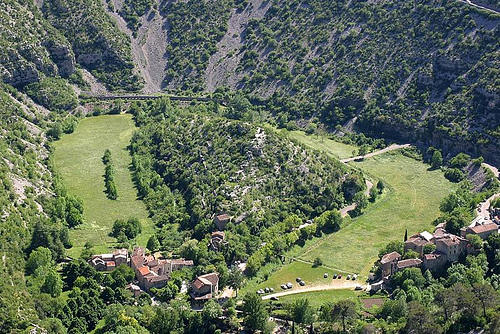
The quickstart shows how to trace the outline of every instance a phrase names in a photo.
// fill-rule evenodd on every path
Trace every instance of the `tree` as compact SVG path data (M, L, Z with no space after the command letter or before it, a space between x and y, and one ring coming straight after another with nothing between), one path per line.
M31 253L26 264L26 270L29 275L33 274L38 275L38 271L42 271L47 269L51 267L54 263L52 257L52 252L47 248L43 247L39 247Z
M360 191L354 196L353 201L356 205L356 207L350 212L354 217L359 216L362 212L368 205L368 200L366 196L363 192Z
M369 192L369 201L373 203L376 199L378 195L378 191L373 187L372 187Z
M432 316L428 310L418 302L413 301L408 304L408 318L405 330L408 333L431 334L437 333L441 333L441 329L434 321Z
M243 273L237 268L235 268L230 271L229 276L228 283L231 288L235 290L236 294L236 298L238 294L238 291L241 287L243 283L244 278Z
M40 291L46 293L50 294L53 298L57 297L61 294L62 290L63 283L61 278L59 274L54 270L51 270L47 275L43 284L41 287Z
M251 332L262 331L266 329L268 319L269 315L262 300L259 295L251 293L245 295L243 302L244 302L243 308L244 320L245 325Z
M377 186L377 189L379 192L381 194L385 188L385 183L381 180L380 179L377 183L376 188Z
M408 231L406 228L404 237L404 241L405 243L408 239Z
M223 312L221 307L219 303L212 299L207 302L204 306L202 312L202 317L203 321L207 327L214 325L218 318L222 316Z
M318 267L323 265L323 262L321 258L317 257L316 257L313 263L314 268L315 267Z
M436 245L435 245L431 243L424 245L423 252L424 254L428 254L433 253L436 249Z
M329 210L324 212L313 221L315 222L319 230L324 228L333 231L337 231L340 229L342 222L342 218L340 212L337 210Z
M292 334L296 333L295 332L295 324L303 325L306 324L312 324L314 317L314 311L309 302L309 299L303 298L292 303L289 309L289 313L292 320Z
M346 320L348 323L348 321L356 316L356 306L354 302L350 300L340 300L340 301L336 303L333 307L332 312L332 317L335 321L336 320L340 319L342 322L343 332L347 334L346 327Z
M158 250L160 246L160 244L156 236L157 235L152 235L148 240L147 245L146 247L152 252L154 252Z
M484 283L478 283L473 286L473 292L477 298L481 303L483 310L483 315L486 319L486 309L491 306L495 305L498 299L498 292L494 290L490 284Z
M443 158L441 153L439 150L435 150L432 156L431 161L431 167L434 169L440 168L443 162Z
M404 252L404 243L400 241L390 241L379 253L379 258L382 258L383 255L393 252L398 252L396 253L403 254Z
M474 250L479 251L483 248L483 243L482 238L477 235L473 234L469 234L467 235L466 236L467 241L468 239L470 245L472 246Z

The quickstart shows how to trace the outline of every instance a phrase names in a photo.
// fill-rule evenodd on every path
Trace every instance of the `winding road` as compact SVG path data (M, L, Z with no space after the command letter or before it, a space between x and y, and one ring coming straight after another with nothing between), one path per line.
M489 211L491 203L494 199L499 198L500 198L500 192L494 194L483 202L480 203L478 209L476 209L476 216L481 216L488 220L489 219L490 219ZM499 169L491 165L484 163L483 162L482 166L491 170L497 179L499 179L500 177Z
M458 0L458 1L463 3L477 8L483 10L493 13L498 14L500 15L500 11L491 8L485 7L483 6L475 3L470 0Z

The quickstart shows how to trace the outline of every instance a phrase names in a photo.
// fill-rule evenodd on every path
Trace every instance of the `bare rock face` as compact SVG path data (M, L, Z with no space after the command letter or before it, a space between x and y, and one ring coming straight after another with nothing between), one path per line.
M71 49L68 45L60 44L53 41L49 41L44 45L48 51L51 58L58 67L58 74L63 77L67 77L75 72L75 63L76 65L75 57Z

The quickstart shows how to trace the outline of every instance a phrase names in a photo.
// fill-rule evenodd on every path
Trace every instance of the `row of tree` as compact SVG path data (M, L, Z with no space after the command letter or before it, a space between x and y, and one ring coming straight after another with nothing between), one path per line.
M115 172L110 150L106 149L102 158L102 160L105 166L105 172L104 177L106 193L108 198L114 200L118 198L117 188L115 182Z

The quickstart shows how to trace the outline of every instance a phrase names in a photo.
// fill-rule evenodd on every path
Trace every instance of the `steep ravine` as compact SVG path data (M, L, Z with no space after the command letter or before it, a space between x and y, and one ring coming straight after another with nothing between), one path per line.
M109 15L115 19L119 28L128 35L131 41L131 46L133 58L138 72L144 80L145 84L143 90L144 93L154 93L162 91L166 60L165 53L167 41L167 23L165 19L154 10L150 10L142 19L142 24L135 38L132 32L127 26L126 22L118 13L122 5L123 1L119 0L113 0L115 11L110 11L105 0L101 0Z
M251 0L249 5L243 11L239 12L233 9L228 24L228 29L225 35L217 45L217 51L210 58L205 73L205 84L208 92L213 92L218 86L225 85L234 88L241 79L236 70L244 53L239 51L242 46L242 41L244 37L242 35L248 23L252 19L262 19L271 5L271 1L259 0ZM232 51L236 51L231 57Z

